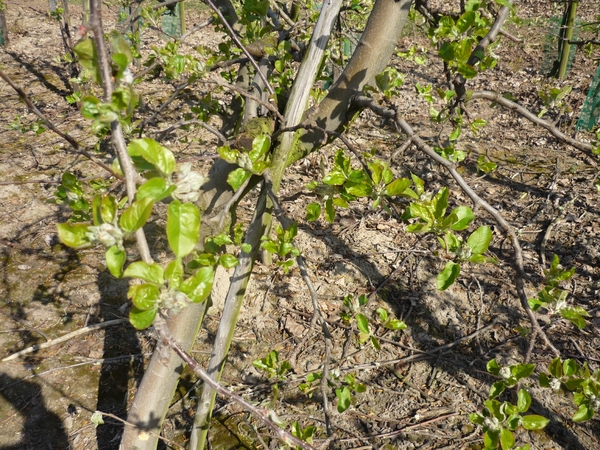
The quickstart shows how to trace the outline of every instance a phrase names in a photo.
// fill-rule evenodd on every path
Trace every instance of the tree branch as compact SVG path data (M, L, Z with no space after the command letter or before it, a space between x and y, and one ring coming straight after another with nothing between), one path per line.
M315 316L320 324L323 332L325 345L325 354L322 367L322 375L320 385L326 427L328 438L333 435L330 410L328 398L328 392L329 367L331 360L331 349L333 345L333 338L325 320L321 313L318 297L304 260L300 254L296 259L302 277L309 291L312 301L314 318ZM264 176L269 196L273 204L273 210L278 220L285 229L288 229L294 222L286 217L273 190L273 186L268 171L265 171ZM311 319L311 326L313 322Z
M235 43L249 59L250 63L252 64L264 83L270 95L274 95L275 93L272 87L265 76L260 69L258 65L252 56L237 36L235 31L225 18L222 13L215 5L211 0L203 0L217 15L223 24L229 32L230 36Z
M485 91L474 91L470 99L485 99L495 102L508 109L513 110L533 123L541 126L562 142L581 151L586 154L594 165L597 165L593 153L594 147L590 144L579 141L570 137L563 133L552 124L540 118L520 105L504 97L497 92Z
M485 51L488 46L496 40L508 16L510 9L508 6L502 6L498 12L495 21L486 35L478 44L472 52L467 62L467 64L473 67L479 62L485 54ZM463 75L457 74L453 82L457 94L456 99L457 102L464 100L466 93L466 87L465 89L466 80ZM513 3L513 0L508 0L509 5Z
M306 450L314 450L314 447L294 436L272 421L264 411L251 404L238 395L228 390L212 379L210 375L200 367L198 363L188 354L172 336L163 318L158 314L153 324L164 344L169 346L172 350L176 352L183 361L203 380L204 384L214 390L220 395L238 404L245 410L251 413L258 418L275 433L277 437L287 444L298 446Z
M90 0L90 18L88 26L94 34L97 51L99 65L102 77L102 85L104 93L104 101L108 104L111 100L113 90L111 68L107 49L105 43L100 8L97 0ZM131 159L128 153L122 128L119 121L111 121L112 140L117 152L122 170L125 176L128 199L128 204L131 205L135 198L137 173L134 167ZM146 263L151 264L152 259L145 235L142 226L136 232L136 237L138 249L142 258Z
M560 352L555 348L541 328L534 313L529 306L524 282L525 274L522 249L514 229L497 210L479 196L469 185L456 169L455 165L437 153L418 136L414 132L408 123L396 117L396 113L392 109L387 109L375 103L373 99L365 96L358 96L353 100L357 105L369 108L384 117L393 118L398 126L409 138L416 147L430 158L445 168L455 180L460 187L472 200L476 208L480 207L490 214L510 239L513 247L514 255L513 263L516 273L515 283L521 306L526 313L534 329L543 339L547 346L556 356L560 356Z
M41 344L37 344L19 351L0 360L0 362L5 362L17 359L18 357L51 347L67 341L83 334L86 334L95 330L104 328L115 325L119 325L130 322L126 319L115 319L87 326L66 334L57 338L48 341Z
M90 160L105 170L113 176L123 181L123 177L117 174L107 165L84 149L82 147L74 138L67 133L64 133L53 124L32 102L24 91L13 82L13 80L0 69L0 77L15 91L28 107L28 109L41 119L45 126L59 136L69 143L76 153L84 155Z

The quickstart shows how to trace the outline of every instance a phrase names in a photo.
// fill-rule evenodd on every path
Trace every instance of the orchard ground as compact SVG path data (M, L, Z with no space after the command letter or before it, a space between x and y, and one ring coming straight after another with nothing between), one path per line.
M496 230L490 252L499 259L498 265L464 266L459 281L443 293L436 289L436 276L445 264L435 238L405 233L405 224L365 201L339 211L335 223L305 221L306 205L318 199L304 186L331 165L340 141L292 166L283 181L280 198L288 216L300 224L297 244L305 258L336 344L332 360L343 376L350 372L368 388L343 415L334 411L338 448L479 448L482 434L468 419L469 413L480 411L494 377L485 372L486 362L496 356L502 365L522 362L529 341L519 333L530 326L514 289L511 244ZM52 133L14 130L17 121L27 126L36 120L6 83L0 86L0 358L95 323L128 317L127 280L114 280L103 266L103 252L97 249L73 251L58 243L55 224L66 221L68 207L51 203L62 173L69 171L83 178L103 176L101 169L81 156L68 152L68 144ZM546 333L563 354L597 369L600 363L597 309L600 305L600 204L595 182L599 169L595 162L514 113L481 101L469 103L469 116L489 121L478 135L465 133L456 146L468 154L460 169L468 182L518 229L526 257L527 291L532 298L542 286L543 270L557 253L564 267L577 267L569 286L571 304L584 307L592 315L583 331L563 320L541 317ZM123 425L109 417L96 429L89 419L96 409L124 418L155 342L152 331L137 332L126 322L0 364L0 449L116 449ZM284 379L275 410L282 421L316 425L324 436L319 392L310 399L297 388L307 374L320 369L323 355L322 333L308 329L312 312L310 296L297 268L286 275L258 262L249 288L222 383L264 408L272 407L271 386L251 363L275 349L285 361L309 331L312 335L295 354L293 372ZM57 22L47 15L46 1L8 0L6 11L11 43L0 51L0 66L31 98L48 119L92 150L97 140L90 134L90 124L64 97L70 93L66 66L56 58L64 52ZM524 23L505 27L521 42L505 38L494 52L501 58L497 67L469 84L469 88L510 92L517 102L537 114L544 106L537 91L572 85L563 111L550 110L545 116L570 136L598 64L599 50L587 57L579 50L566 80L547 79L540 73L546 27L552 9L548 1L530 1L519 10ZM397 176L420 175L429 190L450 187L452 205L471 205L469 200L442 170L411 147L397 152L406 138L370 112L361 113L348 135L360 152L375 149L379 159L387 160ZM577 424L570 420L577 408L568 396L550 395L533 378L525 381L534 399L531 411L552 420L544 432L517 432L517 443L530 443L533 449L600 449L600 425L597 419ZM414 92L414 82L446 89L439 58L426 53L423 66L397 56L391 63L406 76L401 96L394 101L417 133L435 146L449 126L430 124L427 103ZM380 352L367 345L357 351L355 334L339 318L345 295L373 294L368 305L368 316L380 306L408 324L405 331L384 331L373 318L373 331L382 338ZM212 449L257 448L258 443L249 421L266 433L236 405L219 400L211 428ZM216 138L199 127L167 133L161 143L205 173L217 147ZM185 370L162 434L182 446L195 409L196 376ZM192 353L201 362L206 362L220 315L226 271L221 270L214 287L212 307ZM181 121L196 98L214 87L198 82L167 109L145 133L151 137ZM138 86L143 101L139 117L147 117L169 98L174 88L157 77ZM209 26L184 43L181 52L192 52L199 43L215 48L222 37ZM398 45L399 50L427 45L423 29L409 24ZM166 258L165 243L155 239L164 223L156 218L146 228L156 259ZM539 340L530 357L540 372L553 358ZM187 10L189 28L210 16L192 1ZM147 57L151 46L164 42L156 31L146 30L141 51ZM482 154L498 164L498 169L487 175L477 171L476 162ZM581 18L592 21L599 8L598 1L580 3ZM117 17L116 6L104 5L105 29L111 30ZM447 345L496 321L478 335L437 353L434 348ZM252 216L251 199L242 201L237 215L244 222ZM375 361L389 361L423 353L418 362L375 365ZM112 160L110 145L101 145L95 156L108 162ZM81 5L69 4L74 26L81 16ZM495 224L482 210L476 225ZM593 135L579 132L578 139L590 141Z

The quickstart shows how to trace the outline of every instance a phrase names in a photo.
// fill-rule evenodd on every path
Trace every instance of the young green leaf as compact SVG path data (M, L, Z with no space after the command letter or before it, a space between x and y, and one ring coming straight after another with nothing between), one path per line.
M252 144L252 148L248 155L252 162L257 162L261 157L267 153L270 147L271 141L270 137L267 135L261 135L254 138Z
M164 285L164 271L161 265L155 263L149 264L143 261L136 261L129 265L126 269L123 275L124 277L135 278L139 278L150 283L158 285Z
M391 330L403 330L407 328L407 326L404 322L397 319L390 319L383 324L384 328Z
M136 199L140 200L147 197L152 198L156 202L157 202L167 197L174 191L177 189L176 185L167 186L167 183L165 179L160 177L156 177L149 180L145 183L141 185L138 189L136 193Z
M333 222L335 218L335 210L333 206L333 202L331 198L330 198L325 201L325 215L326 219L329 223L333 223Z
M538 415L528 415L521 418L521 425L527 430L539 430L544 428L550 421L550 420L542 416Z
M322 180L324 184L338 186L343 185L346 180L346 178L343 172L339 171L333 171L329 173L328 173Z
M498 397L501 393L505 390L506 386L505 382L500 380L493 383L490 389L489 396L487 396L491 399Z
M342 388L337 388L335 391L337 399L338 397L338 402L337 409L339 413L343 413L347 410L351 403L351 394L349 389L345 386Z
M176 163L174 155L171 151L154 140L149 138L131 140L128 146L128 151L131 156L140 156L150 163L164 175L168 176L174 171Z
M123 266L126 260L126 252L117 245L113 245L107 249L105 257L107 267L112 275L116 278L121 278L123 275Z
M229 173L227 180L228 184L231 186L234 191L236 191L250 178L252 174L248 171L240 167Z
M185 293L194 303L199 303L205 300L211 292L214 278L214 271L212 267L203 267L198 270L194 276L187 279L181 284L180 288L181 292Z
M457 219L451 226L452 230L456 231L460 231L466 229L474 219L475 217L472 211L469 207L465 206L459 206L452 211L451 215L455 215Z
M100 85L102 81L102 78L98 61L95 42L88 38L84 38L73 49L79 58L79 62L84 69L87 75Z
M514 437L511 431L505 428L501 428L500 431L500 435L499 437L502 450L511 450L514 446L515 442Z
M475 230L468 239L467 244L471 249L473 254L481 254L485 252L488 248L493 236L491 229L487 226L482 226Z
M486 368L487 371L495 375L498 375L500 371L500 367L495 359L492 359L487 363Z
M184 273L182 262L181 258L177 258L169 263L165 271L165 277L169 285L169 289L178 290L181 283L183 279Z
M103 197L101 201L100 208L101 218L104 223L113 223L116 217L118 209L118 203L116 197L112 195L108 195Z
M358 329L364 333L369 334L370 334L368 323L368 319L364 315L359 313L360 314L356 314L357 325Z
M95 195L93 199L91 209L92 207L92 221L94 226L100 226L103 222L103 221L101 213L101 209L102 195L98 194L96 195Z
M584 317L591 317L583 308L579 307L568 307L566 308L562 308L560 311L561 316L571 322L575 325L580 329L585 328L586 324Z
M200 211L194 204L188 203L182 204L180 201L176 200L169 204L167 219L167 234L169 245L172 250L178 258L182 258L193 251L198 242L200 223Z
M517 381L523 378L529 377L535 369L535 364L517 364L510 367L511 374Z
M239 262L237 258L233 255L229 254L224 254L219 257L219 262L225 269L229 269L238 265Z
M133 302L134 306L140 310L146 310L155 308L160 294L160 290L156 285L145 283L147 284L135 285L130 285L127 296Z
M383 322L387 321L388 317L388 312L383 308L377 308L377 310L376 311L380 318Z
M588 406L590 405L585 404L581 404L578 409L578 410L574 415L572 419L575 422L580 422L589 420L593 417L594 411L593 409Z
M435 209L434 212L434 217L438 219L442 219L444 215L447 208L448 202L449 192L448 188L444 187L432 200Z
M458 277L460 273L460 265L451 261L446 264L444 269L438 274L437 281L437 288L442 291L446 289L452 285Z
M91 245L91 240L88 234L90 226L89 224L75 223L75 224L69 222L57 225L58 235L62 243L73 248L83 248Z
M518 393L518 397L517 404L518 412L522 413L526 412L529 408L531 404L532 400L530 395L525 389L521 389Z
M320 217L321 211L321 207L319 203L313 202L308 205L307 208L306 220L310 222L314 222L315 221Z
M129 208L124 211L120 219L119 224L124 231L132 233L144 225L150 216L152 211L154 200L148 197L141 200L137 200L131 204Z
M138 330L142 330L148 328L153 322L155 317L158 310L157 308L150 309L146 310L140 310L134 306L130 311L129 315L131 324Z
M400 178L394 180L386 186L385 191L385 195L390 196L395 196L404 194L408 196L412 196L407 192L407 188L411 185L411 180L404 178ZM409 191L412 192L412 190Z

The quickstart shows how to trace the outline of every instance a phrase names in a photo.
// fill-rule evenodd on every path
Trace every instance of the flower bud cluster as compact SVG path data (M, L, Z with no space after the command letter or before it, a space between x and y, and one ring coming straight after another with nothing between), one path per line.
M167 290L163 290L160 295L160 302L162 307L166 308L176 314L178 313L186 307L192 302L187 295L181 292L177 291Z
M183 163L180 167L178 179L176 183L177 188L172 195L175 198L183 202L195 203L199 199L201 186L205 183L205 177L198 173L191 170L192 166L191 163Z
M121 229L111 224L107 223L103 223L102 225L98 226L92 226L88 228L87 237L93 242L97 242L103 245L108 248L117 245L121 245L123 240L123 233Z

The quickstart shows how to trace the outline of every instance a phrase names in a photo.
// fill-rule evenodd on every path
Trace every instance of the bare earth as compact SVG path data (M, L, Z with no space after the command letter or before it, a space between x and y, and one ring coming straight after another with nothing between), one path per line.
M436 276L445 262L430 251L438 248L434 237L405 234L405 224L362 201L339 213L335 224L305 222L305 207L316 198L303 186L320 175L320 166L331 167L337 144L292 167L280 195L288 215L299 223L298 247L302 250L336 343L332 359L342 376L353 372L368 392L355 395L355 404L342 415L332 408L338 448L437 449L474 449L482 447L481 431L469 422L468 414L480 411L494 378L485 371L486 362L495 357L504 365L523 361L529 340L520 336L518 328L530 326L513 287L512 248L497 232L491 247L499 265L465 266L458 282L445 292L436 291ZM105 268L101 250L71 251L58 242L55 225L68 217L67 207L50 203L64 170L82 177L98 176L100 169L75 153L55 134L14 131L10 125L18 118L24 126L36 120L7 84L0 82L0 298L0 358L95 323L128 317L127 280L114 280ZM546 333L563 355L599 368L600 212L596 163L510 111L480 101L470 104L470 115L490 121L478 136L466 132L457 145L469 153L462 170L468 182L518 229L525 250L528 292L532 297L541 288L543 264L557 254L565 267L576 267L568 301L587 309L593 315L584 331L565 321L542 318ZM154 345L152 331L138 332L126 322L78 336L65 342L0 365L0 449L117 449L123 425L110 417L97 430L89 420L96 409L124 418ZM260 263L255 267L223 382L262 407L272 407L270 385L251 363L276 348L282 361L293 356L293 373L287 377L275 409L283 422L318 426L317 443L326 436L319 393L310 398L297 389L307 374L321 368L324 346L320 331L308 331L313 306L297 267L288 276ZM0 66L55 124L94 151L89 123L63 98L70 93L64 65L55 58L64 52L57 23L46 15L47 1L7 0L10 45L0 52ZM501 57L498 66L468 87L509 93L536 114L544 106L536 92L547 87L573 85L566 112L550 111L545 117L570 135L597 66L599 49L589 58L578 52L567 81L547 80L540 73L545 19L552 14L549 1L528 1L522 11L531 26L506 26L521 42L504 39L495 53ZM449 186L453 205L470 204L468 199L441 170L411 148L396 154L405 137L371 114L362 113L349 135L360 152L376 148L378 157L389 160L397 177L417 173L431 190ZM551 396L532 379L524 380L533 397L532 413L545 415L552 423L542 432L519 432L516 441L536 449L600 449L600 425L597 418L577 425L570 420L576 408L568 396ZM402 97L397 103L421 137L435 144L442 128L429 124L427 104L412 91L414 82L446 88L437 56L430 54L425 66L397 58L393 62L406 76ZM371 294L368 313L382 306L407 324L407 330L391 332L375 325L374 332L382 338L382 349L357 348L355 333L339 319L344 296ZM211 432L213 449L259 448L248 418L236 405L220 402ZM162 435L183 446L195 411L195 375L185 371ZM199 128L174 131L162 141L180 157L195 161L199 170L207 170L199 156L216 152L216 139ZM210 314L196 343L194 357L205 363L220 316L224 285L217 282ZM159 79L140 85L147 115L171 95L173 88ZM146 133L150 136L181 120L189 102L175 102ZM222 34L205 29L183 47L187 52L200 42L215 48ZM553 356L538 340L530 358L541 371ZM486 177L476 171L476 160L483 153L498 164L498 170ZM425 41L422 30L415 27L405 31L398 48ZM580 14L591 21L600 7L597 1L581 2ZM190 5L188 23L197 25L210 15ZM144 38L143 55L162 40L151 30ZM110 30L116 19L116 7L104 7L105 26ZM253 201L243 200L238 216L251 217ZM110 163L112 149L102 146L95 156ZM75 25L81 16L81 6L69 6ZM478 211L478 225L494 223L483 211ZM214 88L200 83L194 86L199 97ZM391 361L420 354L425 357L409 363ZM471 339L456 341L487 326ZM580 132L577 138L589 141L592 136ZM435 347L456 343L436 353ZM265 439L267 432L254 422Z

